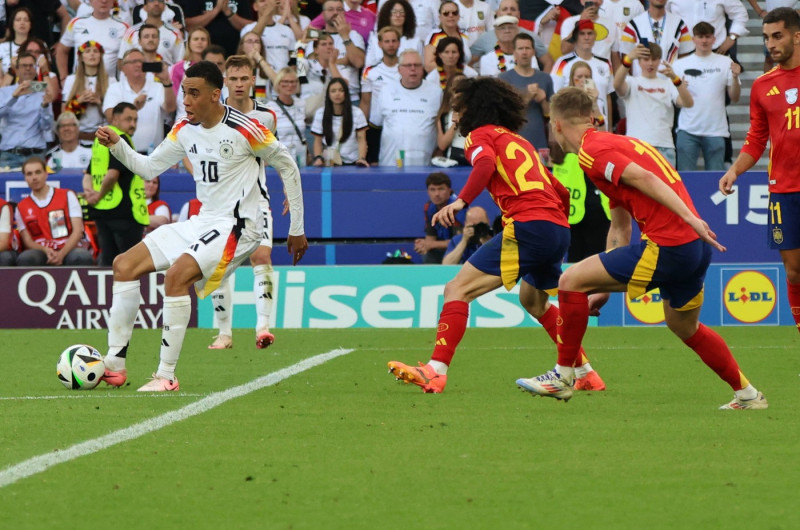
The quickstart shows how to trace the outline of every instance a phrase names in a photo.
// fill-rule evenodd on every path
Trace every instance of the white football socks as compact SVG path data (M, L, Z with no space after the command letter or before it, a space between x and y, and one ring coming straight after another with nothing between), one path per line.
M273 268L271 264L254 266L253 269L254 278L253 291L256 297L255 301L257 318L256 331L269 330L270 320L273 304Z
M164 378L174 380L175 370L191 315L191 299L189 295L175 297L169 296L164 296L163 325L159 367L156 376Z
M125 369L127 346L130 341L140 301L140 280L124 281L114 281L112 289L113 296L108 323L108 352L104 360L106 368L112 371L120 371Z
M430 360L428 363L434 370L437 374L442 375L446 375L448 370L448 365L440 361Z
M583 365L575 368L575 378L582 378L586 376L590 372L594 370L588 362Z
M736 397L741 400L751 400L757 398L757 389L750 384L748 386L740 390L735 391Z
M573 384L574 380L575 369L572 367L567 367L556 364L555 370L558 374L561 379L568 384L571 385Z
M214 309L214 313L219 334L223 335L232 336L232 296L234 276L229 276L212 294L212 302Z

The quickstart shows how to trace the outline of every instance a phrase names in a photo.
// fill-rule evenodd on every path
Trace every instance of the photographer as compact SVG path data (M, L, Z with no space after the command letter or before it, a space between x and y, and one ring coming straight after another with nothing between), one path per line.
M463 233L455 235L449 242L446 253L443 258L442 264L449 265L462 264L466 262L469 258L479 247L492 238L493 235L486 210L479 206L473 206L467 209L465 227Z
M36 58L28 52L20 52L16 60L16 67L19 83L0 88L0 119L5 119L0 140L0 167L21 167L23 161L29 157L43 155L46 149L46 142L53 139L52 128L54 119L51 104L54 98L46 81L35 81L36 73Z

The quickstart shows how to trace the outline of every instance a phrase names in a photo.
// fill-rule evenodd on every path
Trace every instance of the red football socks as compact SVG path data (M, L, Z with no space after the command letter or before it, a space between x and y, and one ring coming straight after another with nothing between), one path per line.
M576 366L581 349L581 343L587 327L589 318L588 295L584 293L560 290L558 294L560 318L557 318L558 323L557 327L558 365L568 367Z
M698 354L703 362L716 373L719 377L730 385L734 391L740 390L749 384L747 378L742 374L736 361L722 337L712 330L701 323L696 333L683 342Z
M555 344L558 344L557 335L557 324L560 313L558 307L552 304L550 307L538 320ZM584 349L581 347L579 351L579 357L577 360L577 366L581 366L589 362L587 357L586 357Z
M799 332L800 330L800 284L792 284L787 281L787 295L792 315Z
M462 339L466 329L468 320L469 308L468 303L461 301L451 301L444 304L439 320L435 346L431 360L441 362L449 366L454 355L456 348Z

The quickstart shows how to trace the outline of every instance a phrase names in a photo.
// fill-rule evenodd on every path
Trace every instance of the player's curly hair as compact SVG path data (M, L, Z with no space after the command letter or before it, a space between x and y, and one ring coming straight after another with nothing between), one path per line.
M506 82L493 77L482 76L473 78L467 78L459 81L455 87L455 95L453 103L453 110L459 114L459 129L462 135L466 136L473 130L485 125L498 125L515 132L526 122L526 105L517 90L511 85Z

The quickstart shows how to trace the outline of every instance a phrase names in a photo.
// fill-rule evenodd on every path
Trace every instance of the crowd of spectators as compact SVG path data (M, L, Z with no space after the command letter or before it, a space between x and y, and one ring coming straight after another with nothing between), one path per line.
M276 112L278 138L289 146L299 165L468 165L463 155L464 138L458 133L458 118L449 107L452 85L463 76L496 75L518 88L528 105L528 122L520 132L544 157L549 149L547 122L550 97L564 85L581 86L596 98L598 128L625 133L626 109L658 104L658 131L628 118L628 130L654 142L679 169L694 169L701 150L708 169L721 169L720 143L730 136L725 114L725 102L738 100L740 67L735 59L737 38L746 34L747 10L740 0L426 0L7 0L0 4L0 168L18 168L31 156L43 157L49 169L86 168L96 127L110 122L113 109L122 102L134 105L139 121L132 138L134 149L145 154L161 141L171 125L183 116L181 83L185 69L201 59L214 61L221 69L230 55L245 55L251 60L255 80L251 96ZM747 0L760 17L767 13L756 0ZM669 118L678 111L676 143Z

